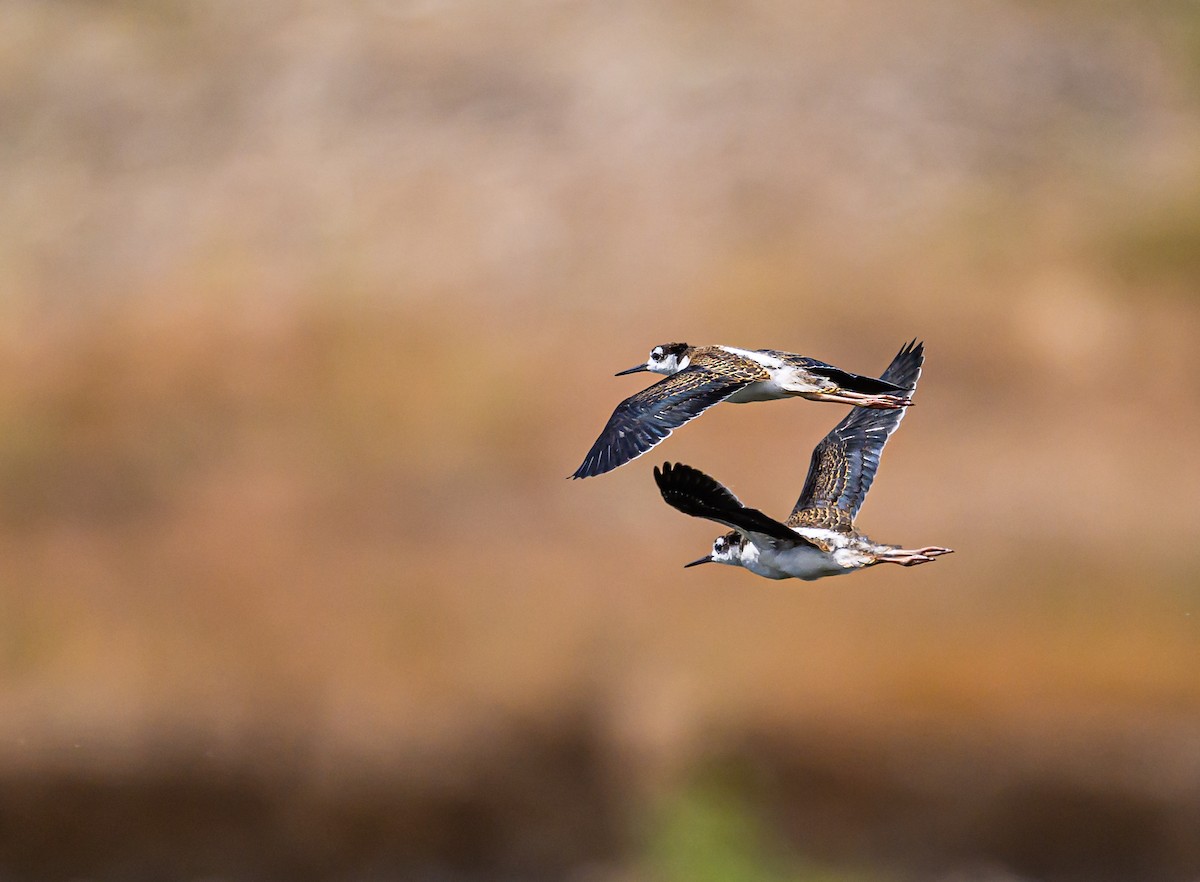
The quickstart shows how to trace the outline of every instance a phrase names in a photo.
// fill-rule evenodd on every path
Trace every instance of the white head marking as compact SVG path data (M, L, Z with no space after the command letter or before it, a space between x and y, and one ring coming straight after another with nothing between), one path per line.
M651 350L646 365L647 370L669 376L686 368L691 359L687 354L687 344L670 343L656 346Z
M713 543L711 557L712 562L736 566L741 566L741 544L740 537L735 532L717 537Z

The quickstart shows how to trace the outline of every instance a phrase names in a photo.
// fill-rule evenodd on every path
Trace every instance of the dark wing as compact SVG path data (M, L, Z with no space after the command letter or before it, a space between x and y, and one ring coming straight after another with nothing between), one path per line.
M617 406L600 435L586 455L582 464L571 477L576 479L600 475L613 470L648 451L666 438L676 428L691 420L751 382L752 376L713 371L695 364L658 382L627 399Z
M904 395L909 389L896 381L888 378L886 372L879 378L856 374L810 357L770 350L762 350L767 353L779 357L787 363L803 368L813 374L827 378L837 384L840 388L869 395Z
M900 423L907 409L883 410L854 408L814 449L807 479L796 505L787 522L790 526L822 527L847 532L853 530L853 522L874 479L885 443ZM923 344L914 340L902 347L880 379L896 385L906 392L915 391L923 361Z
M807 541L780 522L755 509L747 508L726 488L714 479L700 471L684 464L673 465L669 462L654 470L655 480L665 501L674 508L686 514L715 521L752 537L765 537L794 544L803 544Z

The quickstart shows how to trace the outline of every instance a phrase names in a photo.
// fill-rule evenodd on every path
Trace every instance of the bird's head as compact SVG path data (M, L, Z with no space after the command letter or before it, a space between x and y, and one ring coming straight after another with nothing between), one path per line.
M685 564L685 568L705 563L719 563L740 567L742 550L745 539L737 531L732 531L726 534L719 536L713 541L712 550L710 554L695 561Z
M616 376L645 371L667 375L671 375L685 368L689 361L688 354L689 346L685 343L666 343L655 346L650 352L646 363L618 372Z

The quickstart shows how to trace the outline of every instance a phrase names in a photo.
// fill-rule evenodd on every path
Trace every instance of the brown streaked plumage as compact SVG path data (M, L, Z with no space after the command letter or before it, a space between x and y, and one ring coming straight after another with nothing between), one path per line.
M717 562L739 566L770 579L798 578L812 580L882 563L893 563L908 566L929 562L952 550L936 546L910 550L876 543L855 529L855 518L874 479L884 445L903 419L904 410L853 410L815 447L802 493L786 523L781 523L757 510L743 506L729 490L709 476L689 466L665 464L654 476L665 501L686 514L709 519L734 528L734 532L717 538L711 554L691 564ZM923 361L923 345L914 341L902 348L882 377L914 391Z
M798 500L786 523L790 527L813 527L854 534L854 520L875 477L884 446L905 416L905 409L887 411L852 411L830 431L814 449L805 483ZM923 345L914 340L902 348L881 377L915 391L922 369L924 353Z
M724 346L692 347L685 343L669 343L655 347L646 363L617 374L650 371L667 374L667 378L630 397L619 404L572 478L590 477L608 472L652 449L677 428L721 401L743 403L793 397L853 405L862 408L896 410L911 403L905 388L890 381L854 374L807 356L773 350L745 350Z

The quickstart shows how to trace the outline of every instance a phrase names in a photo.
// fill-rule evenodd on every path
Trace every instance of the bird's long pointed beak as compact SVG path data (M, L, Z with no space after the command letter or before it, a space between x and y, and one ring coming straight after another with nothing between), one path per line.
M708 555L697 560L691 562L684 565L684 568L688 568L707 563L713 562L712 556Z
M645 364L640 364L636 366L616 373L614 376L620 376L649 370Z

